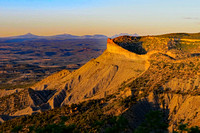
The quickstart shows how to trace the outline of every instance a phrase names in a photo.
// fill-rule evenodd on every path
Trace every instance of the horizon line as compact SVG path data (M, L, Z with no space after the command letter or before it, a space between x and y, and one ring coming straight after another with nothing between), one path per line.
M94 35L103 35L108 37L109 38L113 36L123 34L132 35L137 34L139 36L150 36L163 35L167 34L180 33L192 34L196 34L200 33L200 32L170 32L154 34L147 34L141 35L136 33L130 34L132 33L117 33L111 36L110 36L103 34L93 33L95 34L87 34L81 35L66 33L62 33L58 34L60 33L56 34L44 35L35 34L31 32L27 32L27 33L15 35L4 36L0 36L0 38L16 37L19 36L28 35L28 34L40 37L48 37L60 35L65 35L80 36L78 37L89 35L93 36Z

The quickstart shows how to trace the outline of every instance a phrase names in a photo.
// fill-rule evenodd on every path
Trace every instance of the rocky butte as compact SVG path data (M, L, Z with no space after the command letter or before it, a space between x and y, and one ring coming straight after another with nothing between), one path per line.
M88 114L88 110L92 105L96 107L97 103L93 104L89 102L100 99L99 108L102 112L101 116L107 115L122 116L127 120L127 124L126 131L130 132L137 128L145 119L145 115L152 111L160 111L164 114L163 118L168 124L168 131L176 130L179 123L187 123L189 127L194 126L200 126L200 68L200 59L198 53L200 49L200 37L192 41L193 34L186 37L175 34L176 35L155 36L137 37L123 36L112 39L108 39L107 44L107 48L102 55L95 59L91 60L79 69L74 71L63 70L48 77L37 83L28 89L23 89L16 92L14 91L7 93L4 89L5 96L1 95L0 106L1 121L24 115L28 115L44 111L51 109L49 112L56 110L60 107L60 111L70 104L77 107L63 115L68 116L74 112L79 111L76 115L81 114L81 118L84 113ZM9 131L5 121L0 127L1 131L4 126L4 131ZM74 123L78 117L70 116ZM87 107L81 108L84 102L88 103ZM113 124L106 124L111 127ZM66 123L70 123L69 119ZM103 133L103 126L101 130ZM86 128L83 126L83 130ZM15 120L14 118L11 123ZM36 116L41 114L39 113Z

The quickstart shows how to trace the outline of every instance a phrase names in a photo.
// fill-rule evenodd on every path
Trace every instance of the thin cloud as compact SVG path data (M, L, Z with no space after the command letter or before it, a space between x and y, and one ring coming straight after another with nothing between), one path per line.
M200 18L196 17L186 17L183 19L192 20L199 20Z

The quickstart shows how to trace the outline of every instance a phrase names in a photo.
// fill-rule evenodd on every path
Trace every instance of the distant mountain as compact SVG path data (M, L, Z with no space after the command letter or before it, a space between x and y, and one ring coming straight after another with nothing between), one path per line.
M86 38L91 39L103 39L108 38L107 36L98 34L92 35L87 35L79 36L68 34L62 34L50 36L41 36L35 35L31 33L27 33L27 34L16 36L5 37L1 37L1 38L6 39L88 39Z
M71 39L75 39L79 37L79 36L68 34L58 34L60 35L48 36L48 38L55 38L59 39L60 37L60 39L65 38L69 39L67 38Z
M135 34L123 33L119 33L121 34L117 34L110 37L112 39L117 37L126 35L129 36L137 36L135 37L139 36L136 32Z
M93 37L103 38L107 38L107 36L99 34L95 34L97 35L93 35Z
M100 39L109 38L107 36L98 34L92 35L87 35L79 36L68 34L61 34L59 35L50 36L47 38L52 38L67 39Z
M83 38L100 38L98 39L104 38L108 38L108 37L104 35L97 34L95 35L85 35L80 37Z
M38 36L31 33L27 33L27 34L17 36L5 37L6 38L40 38L42 36Z

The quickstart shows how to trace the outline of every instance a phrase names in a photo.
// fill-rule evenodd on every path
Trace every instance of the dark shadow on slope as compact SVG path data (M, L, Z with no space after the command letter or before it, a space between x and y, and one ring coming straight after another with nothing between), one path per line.
M190 55L193 57L200 56L200 53L194 53Z
M4 115L0 115L0 118L4 121L5 121L12 119L17 117L15 116ZM1 120L0 123L1 125Z
M136 103L132 105L129 109L120 116L116 116L108 115L104 114L103 108L106 104L106 99L92 100L86 101L79 104L74 104L70 106L62 106L59 110L59 108L36 114L31 116L27 116L20 118L16 121L15 120L5 123L1 126L0 124L0 131L2 129L6 131L18 126L28 127L26 125L35 125L35 131L41 128L45 128L52 125L57 125L50 128L50 131L53 130L55 131L56 127L61 125L63 123L62 118L65 118L70 123L72 119L74 123L69 124L76 124L74 131L76 130L80 132L113 132L117 133L124 132L130 132L135 130L139 126L146 120L146 114L152 111L162 111L165 115L163 116L161 121L165 121L168 116L168 108L162 109L159 106L159 97L155 92L153 102L149 102L147 98L143 98ZM152 117L157 116L154 112ZM115 96L111 95L111 99ZM158 120L157 123L161 123ZM154 124L153 122L149 124ZM155 128L160 128L159 126ZM128 124L126 121L127 118ZM160 124L154 125L156 126ZM158 130L161 131L162 129Z
M54 95L56 91L54 90L42 90L40 91L34 90L30 88L28 90L30 96L34 102L35 106L41 105L47 102L53 95L53 93Z
M177 60L176 59L166 54L161 54L173 60Z
M157 124L156 123L160 123L160 124L165 123L166 125L165 131L163 128L163 132L168 132L166 131L168 124L169 108L164 103L163 106L165 107L161 108L160 109L159 97L157 93L154 93L153 100L151 103L146 97L145 97L138 101L137 102L137 103L132 105L127 111L122 114L122 116L123 116L128 120L128 124L129 128L133 131L139 127L146 125L153 125L158 129L155 130L159 129L161 132L163 127L161 125ZM157 112L159 113L157 114L158 116L160 112L162 115L161 120L156 120L156 117L155 120L153 120L152 119L152 123L147 121L149 121L147 117L154 117L154 116L148 116L149 113L150 115L153 111L155 116L155 114ZM153 130L154 127L151 127L153 128L149 130ZM153 122L155 122L155 125L154 123ZM155 118L151 118L153 119ZM146 128L145 126L144 128ZM151 128L150 126L149 128ZM159 127L156 127L157 126Z
M148 52L143 48L142 43L144 42L140 41L141 37L125 36L119 36L121 37L114 38L113 41L120 46L125 49L131 52L133 52L137 54L145 54Z
M62 103L66 97L67 96L66 92L67 91L63 89L63 90L59 92L59 94L54 97L53 104L54 107L60 107ZM71 99L71 98L70 97L70 99Z

